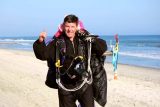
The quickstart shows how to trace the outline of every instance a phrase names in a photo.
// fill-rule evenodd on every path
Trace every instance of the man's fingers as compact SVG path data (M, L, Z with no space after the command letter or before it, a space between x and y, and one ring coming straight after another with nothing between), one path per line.
M46 38L47 34L46 32L41 32L39 36L39 41L41 42Z
M40 35L40 37L45 38L47 35L47 33L45 32L41 32Z

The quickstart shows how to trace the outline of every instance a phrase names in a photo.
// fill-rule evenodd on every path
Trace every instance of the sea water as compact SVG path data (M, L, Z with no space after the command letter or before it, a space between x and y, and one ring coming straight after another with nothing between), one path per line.
M121 36L120 34L119 39L119 58L118 62L124 64L134 65L139 66L155 68L160 68L160 35L136 35ZM114 36L102 36L102 38L106 40L108 44L108 48L110 49L110 46L115 44ZM111 60L111 58L108 58L109 63Z
M12 36L14 37L0 37L0 48L8 49L12 49L25 50L33 51L33 47L32 49L34 41L38 38L36 37L30 37L32 36L24 37L18 37Z
M154 68L159 68L160 70L160 35L129 35L127 36L119 35L119 58L118 63L127 64L131 65L147 67ZM32 36L24 37L18 37L12 36L14 37L0 37L0 48L13 49L24 50L33 51L33 45L34 41L39 37L30 37ZM111 46L115 44L115 40L114 36L101 35L100 38L106 40L108 46L108 50L112 50ZM106 60L107 62L111 62L112 61L112 57L110 56L108 56Z

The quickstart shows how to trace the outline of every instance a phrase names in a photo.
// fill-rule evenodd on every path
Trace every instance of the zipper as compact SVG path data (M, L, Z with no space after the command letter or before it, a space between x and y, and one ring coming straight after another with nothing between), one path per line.
M75 53L75 48L73 40L72 42L73 49L74 55Z

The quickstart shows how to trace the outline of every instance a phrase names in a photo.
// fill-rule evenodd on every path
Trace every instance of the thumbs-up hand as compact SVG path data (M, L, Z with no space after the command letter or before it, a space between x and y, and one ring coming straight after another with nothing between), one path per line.
M39 42L43 42L46 37L47 37L47 33L45 32L41 32L39 36Z

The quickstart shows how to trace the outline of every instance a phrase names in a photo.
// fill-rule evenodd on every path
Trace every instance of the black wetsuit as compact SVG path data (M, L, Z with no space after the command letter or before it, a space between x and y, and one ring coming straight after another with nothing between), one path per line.
M48 85L52 84L53 85L49 87L56 88L58 88L59 102L60 107L77 107L75 103L75 102L77 99L80 103L82 107L93 107L94 105L94 101L92 84L90 85L86 84L79 90L73 92L62 90L64 89L59 88L55 81L55 72L56 48L56 39L55 39L52 41L46 46L45 42L40 43L37 39L37 42L36 40L33 46L34 52L37 58L41 60L47 60L48 66L49 68L47 76L46 83ZM79 37L77 36L76 35L72 43L67 36L64 33L60 36L63 36L65 41L66 47L66 55L65 60L63 64L64 68L69 66L74 57L76 57L78 54ZM92 54L96 54L98 56L102 56L102 55L107 49L106 43L104 40L100 39L96 39L92 44ZM74 79L67 77L69 75L64 75L64 76L62 79L66 86L73 87L71 86L75 87L76 83L82 80L78 76ZM87 55L87 52L86 53Z

